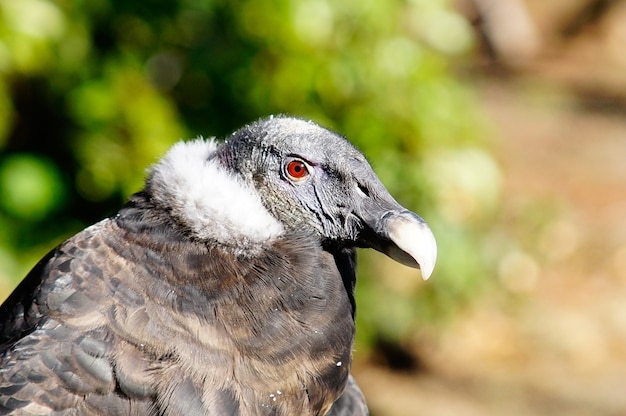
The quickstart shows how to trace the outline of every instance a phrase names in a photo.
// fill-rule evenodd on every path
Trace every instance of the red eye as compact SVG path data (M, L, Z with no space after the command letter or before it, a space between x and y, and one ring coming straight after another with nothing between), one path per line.
M290 160L286 166L286 172L288 177L293 180L300 180L306 177L309 173L306 165L303 161L299 160Z

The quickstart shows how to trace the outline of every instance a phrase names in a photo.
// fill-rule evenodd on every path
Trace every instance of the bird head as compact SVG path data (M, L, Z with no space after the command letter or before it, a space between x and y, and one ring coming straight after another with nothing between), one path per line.
M421 217L403 207L392 197L378 178L364 156L342 136L310 122L294 118L281 116L260 120L233 133L213 156L228 170L257 192L263 207L287 230L316 234L323 244L329 246L353 246L373 248L410 267L420 267L424 280L430 276L435 265L437 249L433 234Z

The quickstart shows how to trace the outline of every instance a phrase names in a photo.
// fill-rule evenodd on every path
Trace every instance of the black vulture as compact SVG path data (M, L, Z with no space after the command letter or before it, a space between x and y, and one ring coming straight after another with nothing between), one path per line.
M0 307L0 414L121 415L364 415L368 413L362 394L349 373L355 329L355 248L372 247L409 266L420 268L424 279L432 273L436 256L435 239L422 218L398 204L381 183L362 154L343 137L308 121L280 115L260 120L233 133L224 143L201 139L178 143L151 169L143 190L133 195L115 216L104 220L71 237L44 257Z

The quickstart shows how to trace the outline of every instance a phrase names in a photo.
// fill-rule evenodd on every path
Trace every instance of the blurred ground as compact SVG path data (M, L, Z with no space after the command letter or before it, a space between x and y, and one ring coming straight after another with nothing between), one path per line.
M484 295L457 320L417 353L424 365L410 372L395 372L360 362L353 369L375 415L626 415L626 266L626 25L626 1L493 2L484 0L459 4L474 19L485 40L483 56L469 72L476 82L485 114L495 127L493 146L504 174L503 215L494 220L493 250L508 253L499 259L492 292ZM510 19L489 24L496 3L516 15ZM517 34L504 33L521 20L526 27Z

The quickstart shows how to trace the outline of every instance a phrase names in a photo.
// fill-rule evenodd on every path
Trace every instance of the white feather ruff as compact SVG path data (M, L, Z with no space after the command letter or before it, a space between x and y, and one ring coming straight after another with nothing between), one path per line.
M208 160L219 144L213 140L196 139L188 142L178 142L168 152L152 169L153 198L172 209L172 214L188 225L197 238L216 241L232 246L247 247L274 240L283 232L283 227L264 207L257 192L234 175L224 170L216 160Z

